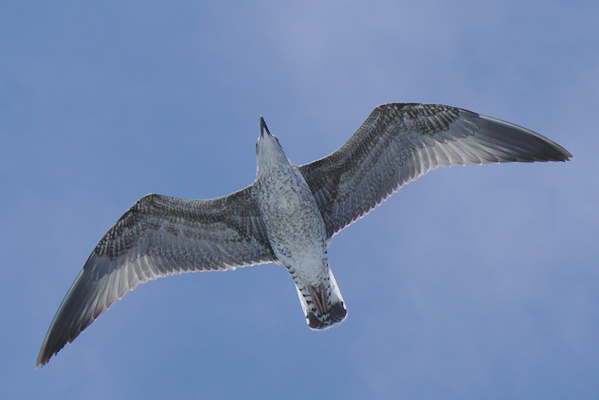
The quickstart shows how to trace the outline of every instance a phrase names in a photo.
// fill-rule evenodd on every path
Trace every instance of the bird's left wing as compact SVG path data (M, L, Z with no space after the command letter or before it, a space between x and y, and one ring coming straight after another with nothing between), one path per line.
M67 343L72 341L103 312L119 299L142 283L177 273L208 270L229 270L238 267L276 261L268 240L253 193L253 185L227 196L208 200L190 200L152 194L142 198L121 217L102 238L91 254L63 300L52 322L42 345L36 365L43 365Z
M434 104L392 103L378 106L345 144L331 154L313 162L299 167L314 196L324 221L328 238L370 211L405 184L440 166L506 162L564 161L572 157L570 153L559 145L539 134L517 125L450 106Z

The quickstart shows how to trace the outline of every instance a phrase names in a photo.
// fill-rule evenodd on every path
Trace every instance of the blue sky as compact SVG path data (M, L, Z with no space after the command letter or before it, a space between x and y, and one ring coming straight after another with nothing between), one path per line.
M0 196L1 321L0 397L5 398L276 398L497 398L593 398L599 391L599 289L597 117L599 106L599 4L589 1L500 1L244 2L136 1L78 2L3 2L0 6ZM218 197L250 184L255 174L254 145L262 114L293 162L300 164L328 154L348 138L376 105L387 102L426 102L450 104L526 126L560 143L576 157L571 163L486 165L438 170L404 188L374 212L334 238L328 257L349 309L347 321L323 333L308 330L291 280L282 267L267 265L224 273L186 274L146 284L126 296L41 369L33 369L38 350L59 303L101 235L140 197L150 192L190 198Z

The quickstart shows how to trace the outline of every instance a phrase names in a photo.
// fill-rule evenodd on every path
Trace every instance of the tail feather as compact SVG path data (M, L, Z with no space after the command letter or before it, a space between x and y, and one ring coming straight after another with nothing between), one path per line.
M347 310L343 302L341 301L330 305L328 311L319 315L309 311L306 317L309 328L316 330L323 330L327 329L344 320L347 314Z
M325 330L344 320L347 314L347 310L332 271L329 269L329 276L321 282L319 286L315 287L310 285L298 286L298 282L296 282L296 287L302 308L305 314L306 320L309 327L314 330Z

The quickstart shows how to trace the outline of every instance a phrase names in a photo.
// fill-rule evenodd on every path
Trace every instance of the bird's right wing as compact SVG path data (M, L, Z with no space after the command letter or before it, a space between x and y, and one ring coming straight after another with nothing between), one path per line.
M277 260L269 244L259 210L252 192L253 185L227 196L208 200L190 200L152 194L142 198L121 217L102 238L91 254L63 300L52 322L42 345L36 365L43 365L67 343L72 341L103 312L119 299L142 283L161 277L179 273L206 270L225 270Z
M329 238L342 229L370 211L405 184L440 166L506 162L567 161L572 155L559 145L539 134L514 124L453 107L435 104L414 104L392 103L378 106L345 144L331 154L313 162L299 167L315 198L324 221Z

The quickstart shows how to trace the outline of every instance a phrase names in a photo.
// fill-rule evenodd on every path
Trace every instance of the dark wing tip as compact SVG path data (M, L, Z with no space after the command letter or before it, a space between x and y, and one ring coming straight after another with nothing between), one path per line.
M533 131L518 125L491 117L479 115L480 120L480 135L485 137L483 140L487 140L509 146L510 151L517 161L531 162L538 161L559 161L563 162L568 161L573 157L571 153L561 146L553 141Z
M40 352L36 361L36 368L45 366L49 361L51 357L58 353L66 344L66 342L61 345L54 343L50 347L50 344L43 346Z
M44 365L68 343L70 343L102 313L107 307L104 302L99 302L91 306L93 299L98 295L96 282L91 281L84 276L84 270L82 270L77 277L61 303L52 321L42 344L36 363L36 367Z
M570 161L573 159L573 155L566 150L564 149L563 148L564 152L562 153L562 157L561 159L553 160L551 161L560 161L565 162Z
M37 358L36 363L36 368L44 365L48 363L50 359L62 349L67 343L72 341L78 334L74 337L70 339L66 339L66 338L61 330L56 329L54 324L51 324L50 328L47 333Z
M567 161L571 161L574 157L571 153L562 147L560 145L561 150L562 150L561 154L562 158L558 160L554 160L557 161L561 161L565 162Z

